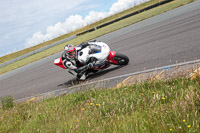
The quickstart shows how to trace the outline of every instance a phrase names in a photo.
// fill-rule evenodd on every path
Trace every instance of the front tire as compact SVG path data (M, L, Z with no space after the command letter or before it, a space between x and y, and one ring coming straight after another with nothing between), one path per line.
M116 61L117 61L116 65L127 65L129 63L129 59L126 55L118 53L117 52L114 58L112 58Z

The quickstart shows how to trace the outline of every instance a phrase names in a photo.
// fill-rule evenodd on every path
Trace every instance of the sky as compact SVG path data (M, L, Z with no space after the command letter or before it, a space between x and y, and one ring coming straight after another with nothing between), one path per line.
M111 15L129 8L149 0L72 0L11 0L0 0L0 10L1 8L0 17L0 57L9 54L41 43L52 39L76 29L87 25Z

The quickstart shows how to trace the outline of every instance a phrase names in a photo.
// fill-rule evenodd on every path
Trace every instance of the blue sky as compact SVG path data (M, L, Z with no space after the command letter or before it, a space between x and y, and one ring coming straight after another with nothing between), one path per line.
M45 41L52 39L68 32L76 29L96 21L105 17L113 14L127 8L132 7L135 3L137 4L148 0L73 0L75 1L67 0L0 0L0 7L1 11L0 16L0 57L10 53L29 47L33 46Z

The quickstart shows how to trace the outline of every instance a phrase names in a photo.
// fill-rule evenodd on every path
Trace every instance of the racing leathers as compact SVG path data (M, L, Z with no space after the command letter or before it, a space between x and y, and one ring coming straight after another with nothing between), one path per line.
M77 78L81 79L81 75L82 77L85 73L85 77L90 72L99 71L91 69L91 68L105 65L105 60L108 55L107 53L111 52L110 51L110 50L106 43L93 41L92 42L88 42L82 43L76 47L76 58L72 59L68 57L68 55L64 52L62 55L63 65L67 68L69 69L69 73L74 74L72 75L77 75ZM105 52L101 52L103 48Z

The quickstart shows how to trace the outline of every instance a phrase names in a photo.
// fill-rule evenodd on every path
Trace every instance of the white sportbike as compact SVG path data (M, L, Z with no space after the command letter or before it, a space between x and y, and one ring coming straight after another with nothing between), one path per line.
M102 42L98 42L97 41L93 42L88 42L89 45L86 47L79 51L79 49L81 49L81 47L76 47L77 50L77 58L80 63L75 65L69 64L67 64L71 67L68 67L70 73L77 76L79 80L85 80L88 76L89 74L93 74L99 71L100 70L110 67L112 65L119 65L121 66L126 65L129 63L129 59L126 55L118 53L114 52L116 51L111 51L109 47L106 43ZM54 64L64 69L68 69L62 64L62 57L59 58L54 60ZM90 68L87 67L87 64L90 62L88 61L92 58L96 58L97 60L94 66ZM74 70L77 68L81 68L81 69L80 73L78 73Z

